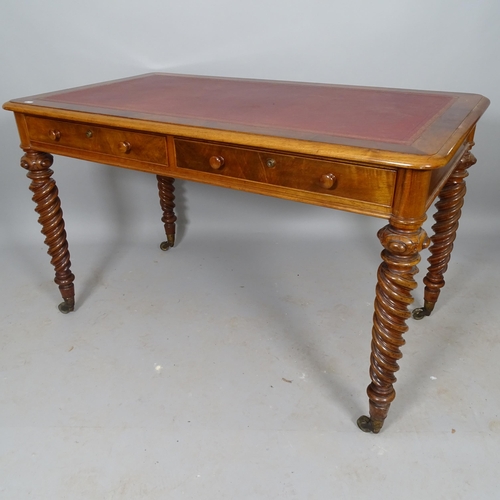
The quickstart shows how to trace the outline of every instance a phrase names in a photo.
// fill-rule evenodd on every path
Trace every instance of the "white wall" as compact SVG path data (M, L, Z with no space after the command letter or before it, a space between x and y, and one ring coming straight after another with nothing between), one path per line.
M479 162L470 172L468 197L462 225L464 232L482 234L499 231L499 208L500 79L499 70L500 40L500 2L496 0L383 0L376 2L369 0L254 0L250 3L227 0L140 1L94 0L75 2L68 0L4 0L0 13L0 101L38 93L154 71L278 79L480 93L489 97L493 103L479 124L475 152ZM160 238L162 230L154 176L56 157L55 170L71 240L99 238L119 231L124 238ZM271 231L278 227L311 229L326 221L334 231L344 229L353 221L363 224L358 216L201 185L181 182L177 195L184 231L206 228L213 221L220 227L242 220L247 231ZM42 242L23 170L18 166L21 152L12 114L0 111L2 178L0 185L0 238L3 243L16 244L29 241L40 247ZM372 227L380 227L384 222L375 220Z

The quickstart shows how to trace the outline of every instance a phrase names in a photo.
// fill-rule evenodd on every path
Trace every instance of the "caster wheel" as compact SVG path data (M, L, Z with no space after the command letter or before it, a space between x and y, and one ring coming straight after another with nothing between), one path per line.
M169 242L167 241L163 241L160 245L160 249L163 251L165 251L169 250L170 246Z
M61 313L66 314L73 311L74 309L74 304L69 303L69 302L64 301L58 305L58 308Z

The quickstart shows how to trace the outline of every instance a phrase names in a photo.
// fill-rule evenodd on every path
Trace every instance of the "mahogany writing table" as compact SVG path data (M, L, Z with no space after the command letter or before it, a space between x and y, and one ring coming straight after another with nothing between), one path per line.
M358 418L358 425L363 431L379 433L394 397L394 382L409 317L420 251L431 243L428 272L425 278L424 307L412 311L416 320L430 315L442 289L463 203L467 170L476 161L471 152L476 123L490 103L481 95L416 91L160 74L148 75L10 101L3 108L14 112L24 152L20 166L27 168L36 208L55 271L55 281L64 300L59 307L62 312L74 311L74 282L58 192L51 170L53 153L147 172L157 175L166 241L161 244L163 251L175 245L174 178L180 178L379 217L389 221L378 233L383 248L376 289L368 392L370 415ZM422 227L428 209L437 197L434 233L430 240Z

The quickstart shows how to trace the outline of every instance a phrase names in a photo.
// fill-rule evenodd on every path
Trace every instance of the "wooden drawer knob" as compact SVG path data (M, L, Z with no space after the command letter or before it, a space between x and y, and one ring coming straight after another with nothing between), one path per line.
M122 143L121 141L118 148L121 153L128 154L131 150L131 145L129 142L123 141Z
M335 185L336 181L336 176L333 174L329 173L327 174L323 174L320 178L320 185L325 189L330 189Z
M51 139L55 141L59 141L61 136L61 134L59 130L50 130L49 133L50 140Z
M221 169L224 165L225 159L221 156L211 156L209 160L210 167L215 170L217 170Z

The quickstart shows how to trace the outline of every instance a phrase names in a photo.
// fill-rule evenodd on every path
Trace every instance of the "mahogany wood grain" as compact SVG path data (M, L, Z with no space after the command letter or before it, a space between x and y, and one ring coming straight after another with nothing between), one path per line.
M437 211L434 215L435 223L432 227L434 234L431 239L430 255L428 259L430 265L426 276L423 281L425 285L424 294L424 307L422 312L427 316L431 313L438 299L441 288L445 285L444 274L447 270L458 228L466 190L465 179L468 175L467 169L477 162L470 150L473 144L469 144L467 150L440 193L439 200L436 204Z
M97 153L122 157L126 155L129 158L163 165L167 164L166 143L164 136L134 132L106 127L100 127L67 121L46 119L37 117L27 116L26 121L28 132L32 141L39 144L55 144L59 146L79 150L85 150Z
M174 211L175 207L175 202L174 204L175 197L174 193L175 189L174 184L175 179L174 178L159 176L158 174L157 178L160 200L160 205L163 211L162 222L164 223L164 227L167 240L160 245L162 250L168 250L168 248L173 247L175 243L176 223L177 218Z
M61 312L67 313L74 310L74 287L73 283L75 278L70 269L71 263L61 205L56 184L52 176L53 172L50 168L53 162L53 158L50 154L37 152L32 150L26 150L21 160L21 166L28 171L27 176L31 181L30 189L33 193L33 201L37 204L35 209L39 216L38 221L41 225L48 251L55 270L55 282L59 287L64 302L58 306Z
M288 82L278 82L165 74L149 74L112 82L17 99L4 104L4 108L27 115L82 121L99 125L114 126L178 136L305 154L405 168L438 168L446 165L489 104L488 100L480 95Z
M398 360L402 357L401 348L404 344L403 334L409 329L406 320L412 315L408 308L413 302L412 291L417 285L414 276L418 271L417 265L420 260L419 252L430 244L426 232L417 225L413 228L397 226L395 221L379 231L378 236L384 249L381 255L383 261L378 270L378 283L376 289L375 310L373 322L370 368L371 382L367 389L370 405L370 420L362 426L363 430L378 433L382 427L391 403L395 397L394 385L396 381L395 372L399 370Z
M3 106L14 113L24 154L21 163L28 171L36 209L64 302L60 307L63 313L74 309L74 290L64 223L57 188L52 177L52 153L156 174L167 241L160 246L165 250L174 245L176 217L175 212L174 179L184 179L384 218L389 223L377 233L383 248L377 279L368 389L370 416L361 416L357 423L363 431L379 433L395 395L394 386L404 340L420 254L430 241L422 227L428 209L439 194L428 272L425 278L424 306L417 315L429 315L443 286L464 198L466 169L475 162L471 150L477 122L490 103L487 98L474 94L435 92L158 74L148 75L13 100Z
M230 147L226 145L190 141L175 139L176 167L194 170L271 185L283 186L303 191L330 194L344 198L358 200L385 206L391 206L396 180L396 171L392 169L375 168L280 154L272 151L259 151ZM216 169L210 162L217 160Z

